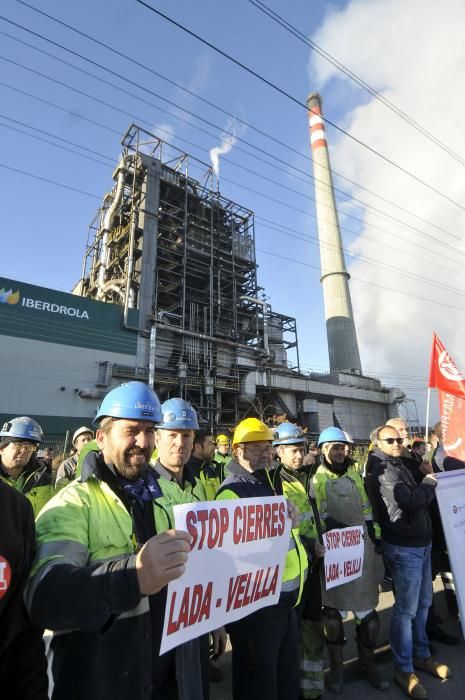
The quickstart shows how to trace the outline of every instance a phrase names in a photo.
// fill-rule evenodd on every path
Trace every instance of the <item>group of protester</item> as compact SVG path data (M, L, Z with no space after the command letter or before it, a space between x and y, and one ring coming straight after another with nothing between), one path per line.
M441 679L450 677L450 668L432 657L426 624L432 603L431 540L437 533L430 514L435 504L436 470L445 468L439 444L432 464L410 451L405 424L397 418L374 430L365 475L353 467L350 437L336 426L323 429L311 459L306 459L304 431L292 423L282 423L274 430L257 418L246 418L236 426L232 440L200 427L195 409L182 398L171 398L161 404L152 389L140 382L129 382L107 393L97 413L93 429L83 426L73 434L74 455L61 464L54 484L49 468L35 455L43 438L41 427L30 417L11 418L0 431L0 685L12 699L79 698L208 700L210 682L220 675L215 663L225 650L228 634L232 649L232 695L235 700L295 700L321 697L324 690L325 651L330 662L325 685L331 693L343 693L344 620L351 610L354 616L360 671L378 692L390 687L374 662L379 633L377 557L382 555L394 592L390 639L395 668L395 681L410 698L428 697L416 669ZM174 528L173 505L202 501L272 496L285 495L292 524L278 602L159 656L165 611L167 584L187 571L191 536ZM349 583L326 590L324 571L324 532L357 525L364 529L363 575ZM450 576L444 544L436 571ZM457 615L457 609L449 595L450 610ZM45 650L47 646L49 690Z

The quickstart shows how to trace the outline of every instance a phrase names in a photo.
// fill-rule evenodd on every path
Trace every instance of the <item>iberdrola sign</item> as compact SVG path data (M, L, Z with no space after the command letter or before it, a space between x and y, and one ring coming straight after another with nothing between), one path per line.
M11 305L16 305L20 303L20 306L45 312L83 319L89 320L89 315L87 310L80 309L76 307L55 303L41 299L33 298L21 294L19 290L8 289L10 290L0 289L0 303L5 303Z

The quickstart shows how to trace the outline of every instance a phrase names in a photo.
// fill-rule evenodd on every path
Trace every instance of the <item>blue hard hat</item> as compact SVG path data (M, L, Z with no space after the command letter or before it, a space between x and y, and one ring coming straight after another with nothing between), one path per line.
M153 390L149 386L142 382L136 381L132 381L121 385L111 391L105 396L93 421L93 425L98 425L101 419L105 417L111 417L132 420L144 420L156 423L162 419L162 413L159 399Z
M276 427L274 435L273 446L283 445L304 444L305 440L303 432L299 426L288 422L285 422Z
M199 428L197 413L190 403L181 398L170 398L161 405L162 419L156 427L160 429L183 430L198 430Z
M345 433L340 428L334 427L328 427L322 431L319 437L318 442L318 447L325 443L335 442L347 444L348 440Z
M0 433L0 441L6 438L27 440L38 444L42 442L43 436L43 432L41 426L33 419L26 416L14 418L3 424Z

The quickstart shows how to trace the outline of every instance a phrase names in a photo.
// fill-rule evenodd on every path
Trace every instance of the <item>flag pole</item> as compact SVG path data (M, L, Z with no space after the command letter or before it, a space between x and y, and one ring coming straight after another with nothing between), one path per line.
M432 388L428 387L427 398L426 418L425 433L425 443L428 443L429 429L430 406L431 389Z

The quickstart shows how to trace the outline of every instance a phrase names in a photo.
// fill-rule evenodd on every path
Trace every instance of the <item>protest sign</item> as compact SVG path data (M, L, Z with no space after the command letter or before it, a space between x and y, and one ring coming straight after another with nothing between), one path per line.
M330 589L356 579L362 575L364 552L363 526L353 526L340 529L335 529L323 534L323 540L326 550L324 557L324 563L326 590Z
M438 485L436 489L436 494L445 536L447 548L455 585L455 589L460 612L460 616L463 633L465 637L465 559L464 555L465 547L465 469L456 470L437 474Z
M185 573L179 578L168 585L165 619L160 654L164 653L181 644L250 614L263 607L275 604L279 601L285 559L289 544L291 521L287 514L286 498L279 496L196 503L174 506L175 528L189 532L193 539Z

